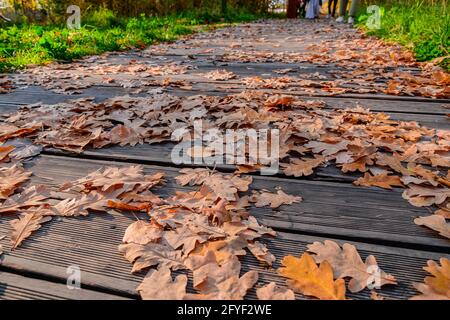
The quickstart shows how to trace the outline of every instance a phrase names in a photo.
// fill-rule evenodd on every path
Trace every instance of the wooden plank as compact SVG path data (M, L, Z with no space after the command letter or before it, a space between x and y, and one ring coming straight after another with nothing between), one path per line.
M348 184L333 182L311 181L253 176L252 189L258 190L265 189L273 191L280 186L286 193L303 196L304 201L300 203L281 207L276 211L266 208L252 208L250 212L266 224L281 230L339 237L356 241L390 244L403 247L420 248L440 252L447 252L450 247L450 242L429 229L415 225L413 221L415 217L429 215L427 208L416 208L401 198L402 189L387 190L375 188L359 187ZM56 188L66 181L74 180L105 166L122 166L130 164L107 161L76 159L45 155L38 158L28 165L34 173L31 179L31 183L48 185ZM145 171L150 173L160 171L166 172L168 182L156 192L166 197L174 194L176 190L193 190L193 188L180 186L174 181L174 177L178 175L178 169L167 166L144 166Z
M16 269L22 272L31 272L34 276L49 277L62 282L66 281L66 268L74 264L80 267L83 285L104 290L120 295L137 298L136 289L146 273L130 274L131 266L118 252L117 247L120 243L126 227L136 219L132 216L115 213L106 215L101 214L80 218L70 218L57 219L46 224L29 238L22 246L14 251L6 251L2 263L4 267L12 270ZM364 259L371 254L375 255L380 266L385 271L393 274L398 280L399 284L395 286L386 286L379 292L388 299L405 299L415 294L412 283L422 281L426 274L422 268L428 259L437 261L440 257L449 255L406 249L397 248L353 242L349 242L355 245ZM297 256L306 250L306 245L318 241L324 241L324 238L305 235L296 235L279 232L276 238L263 240L277 259L274 265L274 269L268 269L261 265L248 253L242 260L242 272L256 269L259 273L258 287L273 280L281 285L285 285L284 279L275 274L281 258L289 254ZM356 294L347 294L351 299L367 299L370 293L368 289ZM5 233L9 232L9 223L1 223L0 232ZM253 289L246 298L255 299L255 292ZM8 249L9 239L4 239L1 243ZM334 240L342 245L342 241Z
M445 101L428 99L425 101L414 101L369 99L358 97L344 97L340 96L314 97L306 95L302 95L297 92L284 91L280 90L262 90L269 92L275 92L281 94L290 94L304 99L313 100L321 100L326 102L328 110L335 108L339 109L352 108L361 105L375 112L385 112L393 115L397 113L417 116L416 121L419 121L422 114L427 115L440 115L445 117L448 113L450 102L445 103ZM0 95L0 112L4 111L2 105L8 106L13 105L19 106L37 103L54 104L87 96L95 97L97 101L102 101L109 98L130 94L136 89L128 89L120 87L106 86L96 86L82 90L83 94L71 95L59 94L45 89L41 87L33 86L7 94ZM222 96L241 92L241 90L214 90L203 86L198 90L186 90L174 88L165 88L165 91L178 96L205 95L218 95ZM146 94L137 94L140 96Z
M0 272L0 300L125 300L126 298L119 296L95 291L82 288L78 289L69 289L66 285L19 275L7 272Z

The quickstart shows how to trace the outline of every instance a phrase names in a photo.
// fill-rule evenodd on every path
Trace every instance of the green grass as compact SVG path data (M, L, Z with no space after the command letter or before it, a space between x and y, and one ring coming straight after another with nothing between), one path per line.
M173 41L181 36L215 27L221 24L255 20L257 16L246 13L237 13L230 11L224 18L222 15L209 12L192 12L164 17L150 17L143 15L136 18L119 18L112 12L105 9L101 9L91 13L83 22L80 30L70 30L60 25L40 25L26 24L0 27L0 72L14 71L35 64L41 65L54 61L71 61L85 56L103 53L109 51L119 51L134 48L142 48L158 42Z
M442 57L440 64L450 72L450 6L448 1L401 0L394 3L387 1L384 5L380 3L381 11L381 28L377 30L368 30L365 24L367 20L368 16L364 13L359 16L358 25L365 30L370 35L374 35L383 39L400 43L413 51L418 61L428 61Z

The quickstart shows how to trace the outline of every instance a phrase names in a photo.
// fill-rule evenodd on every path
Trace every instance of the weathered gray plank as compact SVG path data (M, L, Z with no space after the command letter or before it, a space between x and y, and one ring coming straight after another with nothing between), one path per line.
M66 285L19 275L8 272L4 272L0 271L0 300L123 300L127 298L119 296L81 288L79 289L69 289ZM26 271L34 272L32 265L31 268L27 268Z
M277 187L281 187L286 193L303 196L304 201L300 203L281 207L276 211L264 208L254 208L250 211L267 225L283 230L321 235L332 235L343 238L375 243L387 243L398 246L426 249L443 252L448 251L450 247L450 242L427 228L417 226L412 222L416 216L430 215L426 208L415 208L401 198L402 189L387 190L376 188L358 187L345 183L283 179L275 177L262 177L254 176L252 188L256 190L263 189L274 191ZM31 183L45 184L56 187L67 181L73 180L84 176L90 172L106 166L122 166L130 164L107 161L76 159L53 156L41 156L27 166L34 172ZM178 173L178 169L165 166L144 166L146 172L165 171L167 176L167 183L156 191L163 196L174 194L175 190L193 189L179 186L173 179Z
M2 264L5 268L12 270L16 269L22 272L32 272L35 276L50 277L62 282L66 281L66 268L74 264L80 267L82 285L94 287L125 296L137 297L136 288L144 276L144 272L137 274L130 274L131 266L118 252L117 247L120 243L126 227L136 219L132 215L114 213L109 215L102 214L81 218L70 218L58 219L46 224L14 251L5 253ZM437 260L441 257L447 255L408 249L404 249L350 242L356 246L364 260L369 254L375 255L381 268L397 277L399 284L395 286L386 286L379 292L388 299L405 299L415 294L412 283L422 281L426 274L422 269L428 259ZM297 256L304 252L307 244L325 240L324 238L304 235L296 235L279 232L276 238L263 240L277 259L273 269L268 269L262 266L248 253L242 260L243 272L256 269L259 273L258 287L268 282L274 281L281 285L285 284L284 280L276 274L275 269L279 267L281 258L289 254ZM369 290L365 290L357 294L348 294L351 299L367 299L369 295ZM0 230L3 234L9 231L9 224L3 222L0 226ZM255 293L253 289L246 298L255 299ZM8 249L9 243L7 238L0 242ZM336 240L339 244L344 242Z

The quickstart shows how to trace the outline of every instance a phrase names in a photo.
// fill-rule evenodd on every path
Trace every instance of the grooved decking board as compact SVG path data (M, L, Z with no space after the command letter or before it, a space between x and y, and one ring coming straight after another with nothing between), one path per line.
M299 95L299 99L308 99L325 101L332 108L343 108L354 107L359 104L375 112L384 112L413 114L446 115L450 106L450 100L438 99L440 100L428 99L414 98L408 99L399 99L403 97L386 96L386 99L378 99L372 98L362 95L313 97L307 94L301 94L297 91L275 90L264 89L263 91L281 94ZM80 90L82 94L67 95L50 91L38 86L31 86L5 94L0 94L0 104L13 104L18 106L36 103L51 104L59 103L67 100L80 98L86 96L90 96L95 97L98 102L108 98L130 94L136 90L113 86L95 86L85 89ZM197 90L185 90L174 88L164 88L170 93L183 96L200 94L205 95L224 95L238 93L242 91L237 89L215 89L207 86L207 84L199 84ZM226 81L221 84L226 86ZM150 86L148 90L153 89ZM138 95L145 95L145 91L144 93Z
M0 300L82 300L122 300L126 298L120 296L98 292L86 289L69 289L66 285L59 283L55 283L47 281L23 276L6 272L0 271ZM1 257L0 259L0 269L1 267Z
M136 219L131 215L115 213L113 214L98 214L80 218L60 218L43 225L41 229L36 232L19 248L12 252L8 251L9 245L9 238L1 241L5 248L5 252L2 262L2 268L10 270L18 270L32 274L36 277L44 277L65 283L66 279L66 267L73 265L79 266L81 271L81 282L84 286L98 288L119 295L127 297L138 297L135 290L146 273L130 274L131 266L118 252L117 247L121 242L126 227ZM391 299L404 299L416 294L411 283L421 282L426 275L422 268L429 259L436 260L447 255L408 249L393 248L389 247L352 242L357 248L364 260L370 254L375 255L380 266L385 271L391 273L397 278L399 284L395 286L386 286L379 292L385 297ZM296 235L284 233L278 233L277 237L263 239L277 259L273 267L277 269L282 258L289 254L297 256L304 252L306 245L318 241L324 241L324 238L302 235ZM278 276L274 269L268 269L260 265L248 252L242 261L242 272L256 269L259 273L258 287L272 280L284 286L284 279ZM370 293L368 289L356 294L348 294L348 297L355 299L367 299ZM8 223L4 222L0 226L0 233L7 233L10 228ZM254 288L247 297L251 299L255 298ZM85 299L89 296L80 296Z
M380 243L406 247L428 249L432 251L446 252L450 251L450 241L423 227L417 226L413 223L414 217L429 215L428 209L416 208L401 198L402 189L394 189L390 191L376 188L358 187L348 184L332 182L309 181L253 176L252 190L267 189L274 192L279 186L288 194L300 195L304 198L303 202L281 207L274 212L269 208L253 208L249 211L263 223L281 230L339 237L360 241ZM77 159L44 155L37 158L31 163L27 165L34 173L31 179L31 183L38 184L44 184L56 187L67 181L75 180L105 166L123 166L128 164L94 160ZM160 171L166 172L166 184L158 188L155 192L165 197L174 194L175 190L192 190L193 188L179 186L173 178L179 174L178 169L165 166L144 166L145 171L149 173Z

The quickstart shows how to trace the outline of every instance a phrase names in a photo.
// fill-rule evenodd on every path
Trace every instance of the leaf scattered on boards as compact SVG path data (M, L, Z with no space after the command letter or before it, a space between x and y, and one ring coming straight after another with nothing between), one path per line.
M132 272L138 272L149 267L158 266L161 268L170 268L173 270L182 269L184 268L181 251L175 251L172 247L156 243L147 243L146 245L142 245L133 243L123 244L119 246L119 251L124 254L126 259L133 264Z
M144 300L184 300L186 297L187 275L179 275L174 279L172 279L171 272L168 267L161 267L156 270L150 270L147 275L137 289L138 292Z
M283 287L277 286L275 282L270 282L270 283L256 290L256 293L259 300L295 300L295 295L293 291L287 288Z
M255 206L258 207L269 206L273 209L277 208L284 204L284 205L288 205L302 201L302 198L298 196L289 195L282 191L283 190L278 190L277 193L272 193L266 190L259 192L254 192L250 200L251 202L255 202Z
M428 216L424 217L421 217L414 219L414 223L420 226L424 226L436 231L442 236L447 238L450 239L450 223L447 223L445 217L440 215L435 214L433 215Z
M11 235L12 249L14 249L20 245L24 239L31 235L31 233L39 229L43 223L50 221L51 217L42 215L38 213L29 213L19 217L19 219L13 220L11 221L11 225L13 229Z
M373 176L368 173L364 173L364 177L358 178L356 181L352 182L356 185L361 186L374 186L387 189L392 189L392 187L399 186L403 186L402 182L398 176L390 176L386 173L383 173Z
M423 268L426 271L432 275L425 277L424 283L415 283L414 286L421 294L410 298L413 300L450 300L450 260L446 258L440 258L440 265L432 260L427 261L427 266Z
M313 257L317 263L322 263L326 261L331 264L335 278L344 278L348 277L351 279L348 285L349 290L352 292L359 292L375 281L374 275L379 276L379 280L377 284L381 286L388 284L397 284L395 277L379 269L375 257L371 255L367 257L365 263L362 260L355 246L345 243L341 249L339 245L333 241L329 240L325 240L323 243L318 242L308 245L308 251L314 254Z
M27 180L32 174L32 172L24 170L21 165L14 165L9 167L0 167L0 199L6 199L13 194L18 187Z
M305 253L299 258L292 256L285 256L281 262L282 267L278 269L279 274L289 279L287 282L288 286L297 292L307 296L311 296L323 300L345 300L345 294L346 290L345 285L345 281L341 279L334 280L332 266L326 261L322 262L318 267L313 258L307 253Z

